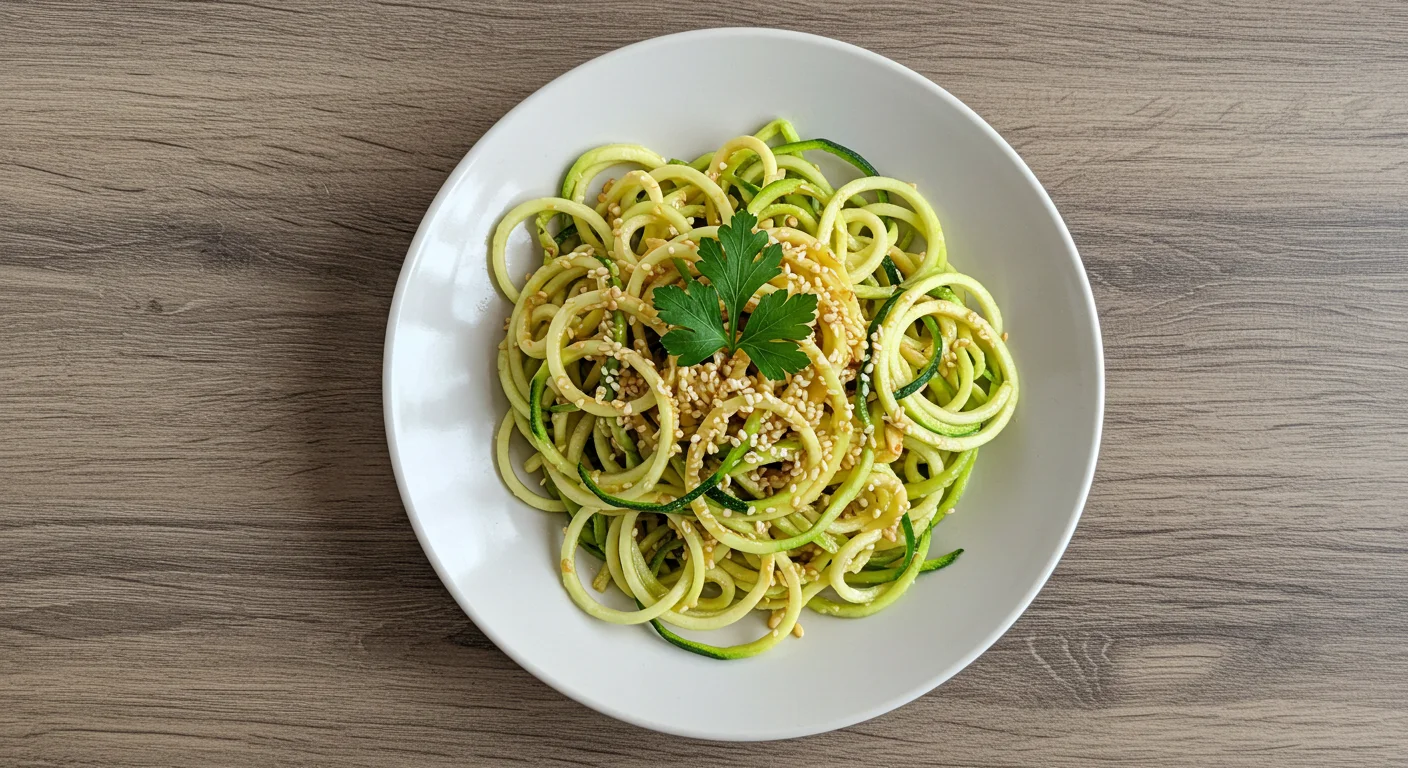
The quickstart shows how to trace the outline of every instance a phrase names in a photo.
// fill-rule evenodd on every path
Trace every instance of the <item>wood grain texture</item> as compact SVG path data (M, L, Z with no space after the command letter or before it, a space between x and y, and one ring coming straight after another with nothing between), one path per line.
M1408 766L1408 150L1408 6L1398 2L891 2L869 11L844 3L648 3L225 0L221 2L33 2L0 4L0 526L0 765L461 765L856 764L978 766ZM512 105L567 68L633 40L699 26L781 25L853 41L913 67L964 99L1015 145L1052 193L1082 251L1102 317L1109 369L1106 438L1091 500L1067 555L1031 609L992 650L938 691L875 721L824 736L765 745L711 744L658 735L613 721L560 696L511 663L461 614L427 565L405 519L390 472L379 412L381 339L396 275L422 212L457 159Z

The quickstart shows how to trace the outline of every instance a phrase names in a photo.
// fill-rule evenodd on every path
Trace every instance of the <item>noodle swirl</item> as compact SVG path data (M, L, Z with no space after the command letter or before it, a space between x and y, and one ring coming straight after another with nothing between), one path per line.
M617 624L652 623L661 636L684 649L716 658L741 658L768 650L789 633L802 637L801 610L842 617L868 616L898 600L921 573L947 566L962 550L928 561L933 529L961 499L981 446L995 438L1011 419L1018 401L1018 377L997 303L981 283L951 267L938 215L914 185L880 175L859 155L826 139L802 140L790 123L778 119L754 135L736 137L690 163L666 159L643 147L617 143L586 152L569 168L559 196L526 201L505 214L490 243L494 278L514 305L498 355L498 377L511 406L495 437L499 470L512 493L536 509L569 517L559 557L563 583L573 601L591 616ZM655 289L697 279L698 245L738 210L749 211L783 254L781 274L764 285L744 309L744 319L762 296L778 290L818 297L813 337L798 343L810 365L778 382L763 377L741 350L683 367L659 343L667 329L651 300ZM719 648L681 637L668 628L713 631L759 611L767 613L766 629L752 642ZM526 222L534 229L544 260L519 287L508 274L506 248L512 231ZM576 572L580 548L603 561L588 583L597 593L613 586L635 602L636 610L618 610L599 602ZM515 430L536 449L522 469L541 473L546 494L533 491L519 479L508 450ZM804 152L829 151L865 174L836 188ZM593 204L587 202L596 177L624 164L633 168L603 185Z

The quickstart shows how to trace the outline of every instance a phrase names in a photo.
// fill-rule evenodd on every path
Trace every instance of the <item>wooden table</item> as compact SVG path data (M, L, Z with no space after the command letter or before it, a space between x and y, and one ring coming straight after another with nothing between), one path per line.
M0 765L463 765L855 764L975 766L1408 766L1408 31L1403 3L1022 3L780 4L733 12L714 4L405 1L225 1L0 4L0 607ZM1064 561L1030 610L992 650L942 688L887 716L828 736L764 745L710 744L657 735L608 719L562 697L514 665L463 616L432 573L407 524L390 472L379 407L382 334L395 279L420 215L455 162L508 108L563 70L628 42L690 27L778 24L856 42L917 69L965 100L1009 139L1051 191L1082 251L1101 313L1109 365L1106 440L1089 506Z

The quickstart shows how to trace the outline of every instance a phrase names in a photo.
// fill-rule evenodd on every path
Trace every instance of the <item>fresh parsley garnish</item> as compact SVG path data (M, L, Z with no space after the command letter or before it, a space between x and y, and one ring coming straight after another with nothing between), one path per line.
M781 289L763 296L740 331L740 315L749 300L766 283L781 274L782 247L776 243L769 245L767 233L752 231L758 219L746 210L735 211L729 223L718 228L718 240L704 239L699 243L696 267L709 283L693 280L685 272L686 286L665 286L654 290L654 303L662 320L674 327L660 339L666 350L682 365L696 365L723 348L731 354L741 348L767 379L779 380L808 366L809 359L796 342L811 335L818 297L808 293L792 295Z
M684 289L674 286L658 287L654 293L654 302L661 318L675 327L660 339L668 352L676 356L680 365L693 365L703 361L720 349L731 346L731 339L725 330L719 315L719 295L713 286L691 280Z

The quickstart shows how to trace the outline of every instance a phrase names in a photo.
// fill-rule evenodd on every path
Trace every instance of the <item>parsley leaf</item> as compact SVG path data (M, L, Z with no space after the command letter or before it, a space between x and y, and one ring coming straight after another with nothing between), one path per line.
M808 325L814 318L817 306L817 296L813 294L788 295L785 290L778 290L761 298L749 318L739 343L765 377L774 380L782 379L786 373L799 371L811 362L794 341L811 336L812 330Z
M736 343L739 333L738 316L748 301L761 286L780 273L779 266L783 255L779 244L768 245L767 233L751 231L757 222L757 218L744 209L734 214L729 224L718 227L718 240L704 240L700 242L698 269L717 288L729 314L729 328L732 341ZM755 261L754 256L762 251L762 258Z
M654 302L662 320L675 327L661 338L663 346L683 365L695 365L721 349L733 352L742 348L766 378L778 380L809 365L809 360L795 342L810 335L818 298L810 294L789 295L781 289L763 297L740 331L740 315L755 293L766 283L781 274L782 247L777 243L769 245L766 233L753 231L758 219L744 209L735 212L728 224L718 227L718 240L703 239L698 246L699 258L695 265L709 285L686 278L686 287L666 286L654 290ZM719 309L720 301L727 319L726 328Z
M762 241L747 243L751 248L738 250L743 238L729 237L727 233L730 227L720 226L719 235L730 241L726 246L729 250L721 250L719 241L704 239L699 246L700 258L695 267L716 287L727 309L731 346L738 341L739 313L759 288L780 273L779 267L782 256L781 246L776 244L762 249L767 242L766 233L755 233L754 237ZM736 222L743 215L756 222L746 211L734 216ZM726 258L725 254L746 254L743 258ZM753 257L761 249L762 258L755 261Z
M692 281L684 288L677 286L663 286L654 291L654 302L661 319L675 327L662 337L661 342L669 353L675 355L680 365L695 365L708 358L720 349L730 345L720 318L718 293L712 285Z

